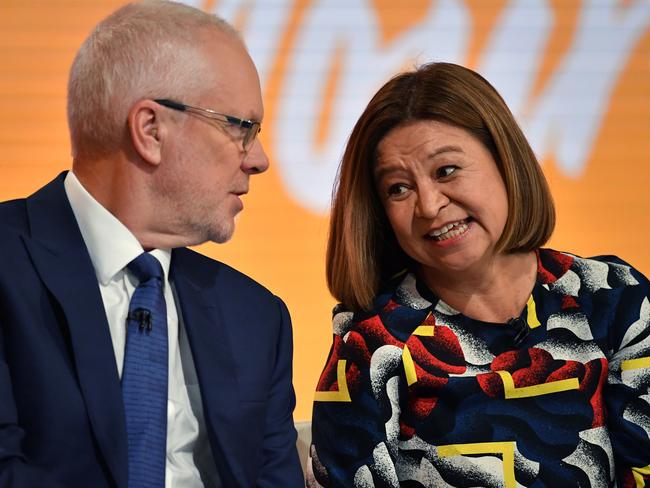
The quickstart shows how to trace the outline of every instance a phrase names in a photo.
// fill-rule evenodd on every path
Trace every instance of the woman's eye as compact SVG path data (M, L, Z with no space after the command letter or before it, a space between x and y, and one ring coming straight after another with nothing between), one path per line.
M390 196L399 196L405 194L408 189L405 185L400 183L401 184L394 184L388 187L387 194Z
M439 178L444 178L449 176L455 172L458 168L458 166L452 165L441 166L436 172L437 174L436 176Z

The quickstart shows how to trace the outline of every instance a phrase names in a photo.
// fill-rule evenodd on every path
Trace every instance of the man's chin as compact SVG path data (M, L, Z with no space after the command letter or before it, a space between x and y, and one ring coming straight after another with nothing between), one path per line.
M231 239L234 233L235 228L234 223L226 228L226 226L221 226L216 229L212 229L209 235L207 240L214 243L221 244L225 243Z

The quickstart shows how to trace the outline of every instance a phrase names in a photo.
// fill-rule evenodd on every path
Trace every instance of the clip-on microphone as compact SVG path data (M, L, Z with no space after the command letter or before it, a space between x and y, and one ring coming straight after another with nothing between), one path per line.
M129 313L126 320L133 320L137 322L141 332L146 329L149 333L152 330L153 324L151 311L147 309L143 308L137 308Z
M530 329L526 321L519 317L515 318L512 318L507 321L507 325L513 327L516 333L513 339L513 345L518 348L530 333Z

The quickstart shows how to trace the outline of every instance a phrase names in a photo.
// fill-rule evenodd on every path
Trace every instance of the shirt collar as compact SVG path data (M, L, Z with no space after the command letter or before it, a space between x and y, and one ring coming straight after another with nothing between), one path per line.
M65 178L64 185L66 193L91 259L98 281L103 285L107 285L115 275L125 268L127 264L143 252L143 248L129 229L95 199L83 186L73 172L69 171ZM156 249L150 252L160 261L167 281L171 259L171 249Z

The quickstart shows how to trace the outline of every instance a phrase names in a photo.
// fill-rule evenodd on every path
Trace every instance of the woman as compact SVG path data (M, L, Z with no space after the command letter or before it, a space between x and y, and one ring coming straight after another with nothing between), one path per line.
M586 259L542 248L554 229L555 215L549 189L532 150L503 100L489 83L473 71L449 63L434 63L395 77L379 90L355 126L343 158L333 208L327 258L327 273L330 290L341 303L334 311L334 342L315 394L308 486L400 487L573 487L642 486L650 476L650 313L648 279L620 259L611 256Z

